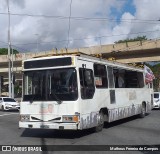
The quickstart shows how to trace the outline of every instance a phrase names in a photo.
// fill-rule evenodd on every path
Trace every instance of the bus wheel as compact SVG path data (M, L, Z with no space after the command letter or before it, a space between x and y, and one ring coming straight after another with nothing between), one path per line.
M140 116L140 118L144 118L146 114L146 107L144 103L142 105Z
M104 126L104 115L102 111L100 111L98 117L98 124L94 129L95 132L99 132L102 131L102 130Z
M4 106L2 106L1 110L4 111Z

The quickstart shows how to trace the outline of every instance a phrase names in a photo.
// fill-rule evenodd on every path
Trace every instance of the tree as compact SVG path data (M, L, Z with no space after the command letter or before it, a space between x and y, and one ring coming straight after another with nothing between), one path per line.
M7 55L8 53L8 49L6 48L0 48L0 55ZM17 50L13 49L13 54L15 54L19 53ZM11 50L12 52L12 49Z
M138 36L132 39L118 40L120 41L114 42L117 43L123 43L130 42L141 41L148 40L146 36Z

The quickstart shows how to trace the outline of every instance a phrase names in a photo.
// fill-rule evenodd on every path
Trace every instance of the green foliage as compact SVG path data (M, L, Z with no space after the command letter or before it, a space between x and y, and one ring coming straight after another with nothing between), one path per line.
M160 78L160 64L159 64L152 66L152 70L156 78Z
M8 49L6 48L0 48L0 55L7 55L8 53ZM16 50L14 49L13 49L13 53L14 54L20 53ZM11 52L12 50L12 49L10 50Z
M16 84L14 87L14 92L16 96L23 94L22 93L22 87Z
M147 40L147 37L145 36L138 36L132 39L118 40L120 41L114 42L117 43L124 43L129 42L142 41Z

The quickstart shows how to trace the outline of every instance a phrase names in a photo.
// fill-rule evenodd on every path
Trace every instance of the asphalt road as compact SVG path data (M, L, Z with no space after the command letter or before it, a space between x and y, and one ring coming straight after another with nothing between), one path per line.
M12 111L4 112L0 111L0 145L117 145L134 145L149 145L150 147L154 147L154 145L160 145L160 110L152 110L151 114L148 115L144 118L139 118L136 116L121 120L108 124L106 123L103 131L98 133L94 133L90 130L78 131L60 131L50 130L28 129L18 129L19 112ZM148 154L152 153L156 154L160 153L160 151L156 152L146 151L136 151L136 153L144 154ZM122 151L120 152L115 151L110 153L134 153L134 151L126 152ZM103 152L91 152L94 153L109 153L108 151ZM66 151L58 152L59 153L71 153ZM55 152L47 152L50 153L58 153L54 151ZM72 153L80 153L82 152L74 152ZM84 151L83 153L90 153Z

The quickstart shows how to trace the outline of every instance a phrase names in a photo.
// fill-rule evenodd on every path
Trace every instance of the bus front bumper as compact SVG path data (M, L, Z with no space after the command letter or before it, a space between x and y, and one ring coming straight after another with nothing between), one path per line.
M19 124L19 128L23 128L38 129L49 129L64 130L78 130L78 124L76 123L59 123L43 122L21 122L20 120Z

